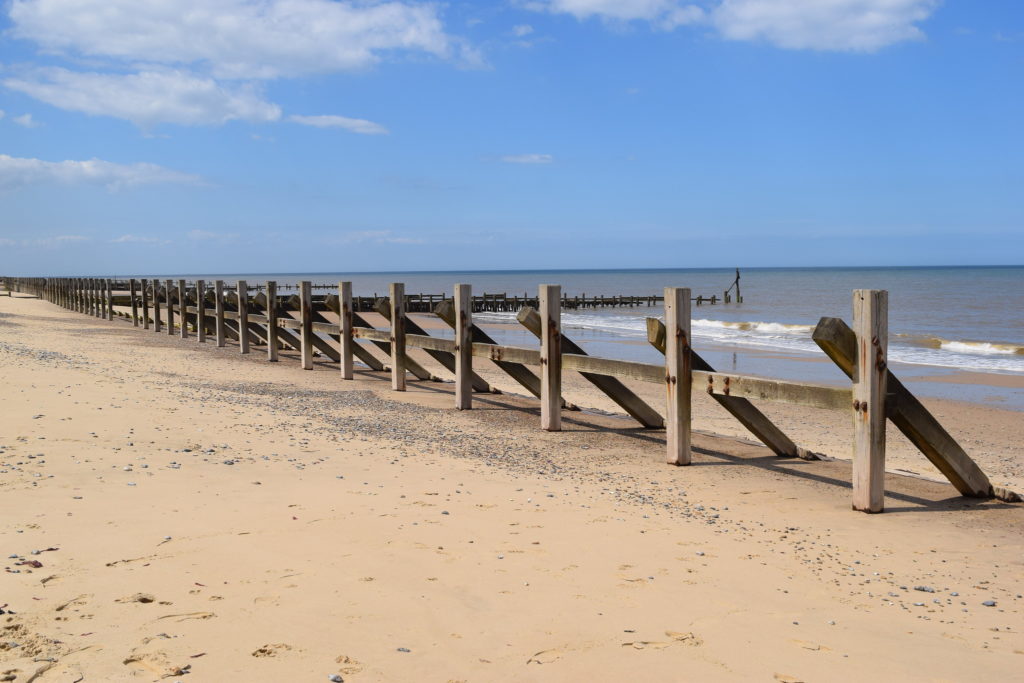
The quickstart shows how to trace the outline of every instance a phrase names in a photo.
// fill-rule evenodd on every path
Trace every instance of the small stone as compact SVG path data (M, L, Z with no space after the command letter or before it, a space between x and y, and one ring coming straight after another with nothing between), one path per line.
M915 586L913 590L932 593L935 593L935 589L929 586L922 585L920 586Z
M411 652L411 650L407 648L403 647L400 647L396 649L399 652L407 653Z
M342 683L344 678L338 674L332 674L328 676L328 680L334 683Z
M987 600L983 602L982 601L982 605L988 607L995 607L997 603L993 600Z

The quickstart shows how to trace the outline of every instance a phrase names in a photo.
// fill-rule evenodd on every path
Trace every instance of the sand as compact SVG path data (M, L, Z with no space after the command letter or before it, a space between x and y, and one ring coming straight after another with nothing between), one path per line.
M0 597L0 681L327 681L623 681L845 681L849 680L956 681L1018 677L1024 661L1024 506L959 498L949 485L893 474L887 478L886 514L866 515L850 511L849 463L779 459L747 441L698 433L693 467L663 465L664 434L636 429L621 417L567 412L563 434L540 432L536 402L508 395L479 397L474 411L453 411L452 384L412 381L406 394L392 393L386 375L359 371L354 382L342 382L333 363L302 371L290 353L273 365L257 350L249 355L83 316L37 300L0 297L0 548L5 570ZM977 456L995 480L1020 481L1019 413L929 402ZM807 447L843 456L842 434L816 413L784 410L786 430ZM566 391L576 403L604 407L574 380ZM705 431L730 432L701 407L696 426ZM906 456L908 465L930 476L926 460Z

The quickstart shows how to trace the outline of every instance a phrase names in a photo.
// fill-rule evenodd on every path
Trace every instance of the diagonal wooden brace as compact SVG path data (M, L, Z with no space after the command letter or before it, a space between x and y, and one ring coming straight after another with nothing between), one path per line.
M663 417L615 377L586 372L579 373L607 395L629 414L646 428L661 428L665 425ZM518 321L539 339L541 335L541 322L539 313L531 307L523 307L517 315ZM561 333L561 348L563 353L582 355L588 355L584 350Z
M508 361L492 360L498 367L530 392L534 396L540 399L540 378L526 365ZM434 313L451 328L455 329L455 311L453 299L446 299L435 306ZM471 329L473 343L481 343L497 345L496 341L474 324ZM579 410L578 406L565 401L563 396L562 401L562 408L566 410Z
M448 352L429 349L422 350L451 372L455 373L455 355ZM501 394L499 390L493 388L482 378L474 372L472 376L472 385L475 392L490 393ZM389 304L385 298L377 298L374 304L374 310L391 323L391 314ZM429 336L428 332L421 327L407 315L405 321L406 333Z
M908 439L926 456L963 496L986 498L995 496L992 485L985 474L935 418L889 369L887 379L887 416ZM856 334L841 318L822 317L811 337L848 377L853 378L856 353Z
M818 455L806 449L799 447L766 416L746 398L711 393L712 398L724 408L757 438L777 455L785 457L798 457L808 460L821 460ZM647 318L647 330L649 343L664 354L665 350L665 324L657 318ZM714 368L695 352L691 350L694 371L715 372Z

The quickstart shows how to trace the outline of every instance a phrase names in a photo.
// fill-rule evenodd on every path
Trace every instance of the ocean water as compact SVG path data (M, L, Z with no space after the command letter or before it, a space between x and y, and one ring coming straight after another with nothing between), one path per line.
M840 383L844 378L811 340L811 330L822 316L836 316L852 323L851 304L853 289L884 289L889 291L889 354L891 367L920 393L1024 409L1024 266L1002 267L762 268L741 270L742 303L694 306L691 314L694 346L716 369L801 380ZM355 294L386 294L389 282L404 282L408 293L450 293L457 282L471 283L474 293L536 294L538 284L560 284L565 295L659 295L666 286L690 287L694 296L721 296L736 275L733 269L601 270L204 275L205 279L246 279L251 285L270 279L289 285L307 278L317 284L332 284L343 279L352 280ZM646 343L646 316L661 317L661 306L563 311L563 330L593 355L657 362L661 356ZM500 343L534 345L533 337L515 326L515 313L477 313L474 318L479 324L508 323L494 328Z

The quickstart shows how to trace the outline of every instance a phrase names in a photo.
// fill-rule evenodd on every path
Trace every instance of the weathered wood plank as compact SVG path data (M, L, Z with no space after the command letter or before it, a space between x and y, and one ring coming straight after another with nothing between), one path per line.
M143 329L146 330L150 329L149 292L149 280L145 278L140 280L142 315L142 321Z
M174 298L173 294L174 290L172 280L168 279L165 282L165 299L167 310L167 317L168 335L172 337L175 333L175 307L173 299Z
M794 382L729 373L709 372L693 370L693 391L705 390L709 395L733 398L752 399L834 410L849 410L853 394L849 388Z
M876 514L884 510L884 487L886 432L885 396L886 390L888 327L887 321L888 299L886 291L858 289L853 291L853 308L854 330L857 337L857 354L854 368L853 399L854 434L853 455L853 509Z
M891 371L887 371L886 382L888 398L887 411L889 419L929 460L953 485L964 496L983 498L993 497L993 487L987 476L937 420L899 380ZM853 378L857 346L856 333L840 319L825 317L820 320L811 337L848 377Z
M496 362L509 362L530 365L541 365L541 352L537 349L533 349L485 343L473 342L473 357L487 358Z
M406 378L405 311L405 291L403 283L390 283L389 288L391 315L391 332L390 336L391 350L391 357L392 389L396 391L406 391Z
M205 343L207 334L207 322L208 318L206 306L206 284L204 280L197 280L196 285L196 316L197 340L201 343Z
M152 282L153 292L154 316L154 333L160 333L162 327L160 297L160 287L159 280L153 278Z
M247 332L249 327L248 320L248 310L249 306L248 297L248 287L247 282L243 280L238 280L236 287L236 291L240 353L247 354L250 352L250 338Z
M539 292L539 313L541 320L541 350L540 355L541 377L541 428L547 431L561 431L561 380L562 360L560 319L561 289L560 285L541 285Z
M341 372L342 380L353 380L353 354L355 343L352 336L353 323L352 318L352 282L343 280L339 284L339 341Z
M796 457L813 460L820 459L817 455L806 449L799 447L766 416L747 399L734 395L727 395L712 393L712 398L724 408L757 438L779 456ZM665 353L665 324L656 318L647 318L648 342L663 354ZM714 372L714 368L695 351L690 349L694 371ZM699 382L694 382L694 390L700 390Z
M302 343L301 350L301 362L303 370L313 370L313 354L312 339L313 335L312 320L311 281L301 281L300 286L300 305L299 316L301 324L300 337Z
M454 301L456 313L456 321L454 345L455 357L455 405L457 410L468 410L472 408L473 381L472 356L472 289L470 284L456 284L454 291Z
M137 295L137 282L135 278L131 278L129 281L129 288L131 303L131 314L133 325L133 327L139 327L139 315Z
M215 320L215 339L217 348L226 346L225 330L224 282L221 280L216 280L214 290Z
M666 334L666 355L665 378L667 393L666 424L667 460L670 464L689 465L692 459L691 444L692 415L691 410L692 377L690 289L668 287L664 290Z
M177 296L179 309L180 327L180 336L183 340L188 338L188 327L187 302L186 281L183 279L178 279Z
M455 356L453 351L449 352L439 351L432 347L428 348L420 346L426 353L455 375ZM408 370L421 379L430 379L434 381L444 381L440 378L435 376L423 367L414 359L407 356ZM407 345L411 345L408 341L408 337L413 334L420 336L429 336L427 331L415 322L411 317L407 315L405 321ZM390 305L385 299L378 299L374 305L374 310L383 317L390 322ZM484 392L501 393L494 390L479 376L473 373L473 385L475 390Z
M617 374L612 372L586 371L579 370L582 376L608 396L627 413L647 428L660 428L664 426L664 420L659 413L620 381L617 377L630 377L630 374ZM524 307L518 313L517 320L533 334L540 337L541 333L541 320L536 310L531 307ZM572 354L587 357L586 351L562 333L561 342L563 354ZM664 367L657 367L657 380L652 380L660 383L664 381ZM631 366L623 365L619 371L628 373ZM641 381L653 381L645 379ZM568 369L563 363L563 367Z
M267 332L267 350L269 362L278 362L279 358L279 337L277 309L277 285L276 281L267 281L265 298L266 302L265 308L266 312L266 317L265 321Z

